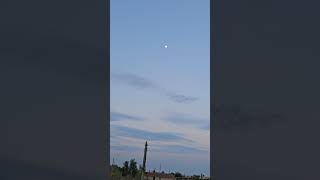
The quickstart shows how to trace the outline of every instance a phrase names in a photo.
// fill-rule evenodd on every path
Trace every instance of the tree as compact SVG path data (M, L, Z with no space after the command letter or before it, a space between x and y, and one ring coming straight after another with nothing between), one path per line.
M193 175L193 178L196 180L200 180L201 179L200 175Z
M144 172L142 166L143 165L139 165L139 169L134 179L135 180L141 180L141 175L145 173Z
M116 180L120 179L122 175L121 172L120 168L116 165L112 165L111 168L111 176L112 180Z
M143 170L139 170L134 178L134 180L141 180L141 176L143 172L141 171Z
M135 177L138 171L137 164L135 160L136 159L131 159L130 161L129 172L132 177Z
M173 175L176 177L183 177L181 173L179 172L177 172Z
M125 161L123 165L122 172L122 176L125 176L129 175L129 162L127 161Z

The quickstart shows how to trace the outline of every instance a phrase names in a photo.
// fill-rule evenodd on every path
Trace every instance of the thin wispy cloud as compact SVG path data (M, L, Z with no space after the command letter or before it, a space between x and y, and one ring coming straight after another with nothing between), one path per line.
M166 97L167 96L172 100L179 103L184 103L193 102L199 99L195 97L192 97L179 94L173 93L168 93L170 92L166 93Z
M209 130L210 129L209 120L201 118L199 118L192 116L188 114L178 113L169 113L163 120L176 124L182 125L186 125L196 127L200 129L207 130Z
M153 152L170 153L180 153L188 154L199 153L206 153L209 151L190 146L178 145L163 145L159 146L155 145L149 145L149 149ZM111 146L111 150L116 151L124 151L137 152L141 152L143 151L143 147L138 148L138 147L127 145L113 145L115 146Z
M117 82L124 83L131 86L138 88L157 88L156 84L152 81L142 77L136 75L131 73L111 73L111 80L116 80Z
M189 154L198 153L205 153L208 151L204 150L194 147L178 145L164 145L166 146L157 147L159 148L154 148L154 151L159 152L177 153L185 153Z
M134 116L123 113L115 112L111 112L110 117L111 115L110 120L113 121L129 120L139 121L144 120L142 117Z
M155 82L146 78L130 73L111 73L111 80L113 80L119 83L122 83L136 88L143 89L151 89L160 94L163 95L167 96L171 101L178 103L190 103L195 101L199 99L196 97L187 96L182 94L179 94L175 92L169 91L156 84Z
M143 150L143 148L133 147L135 146L121 145L114 145L110 147L111 150L116 151L124 151L129 152L127 151L134 152L135 152Z
M176 141L189 142L193 142L192 140L184 138L180 134L176 133L168 132L155 132L144 130L137 129L123 126L117 125L115 125L111 127L111 132L114 136L118 136L134 138L143 140L154 141L171 141L178 142Z

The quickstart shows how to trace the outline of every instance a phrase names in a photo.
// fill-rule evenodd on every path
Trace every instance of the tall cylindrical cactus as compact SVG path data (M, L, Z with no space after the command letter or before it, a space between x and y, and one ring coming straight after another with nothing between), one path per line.
M144 180L144 176L146 169L146 161L147 151L147 147L148 145L146 140L144 152L143 163L141 175L141 180Z

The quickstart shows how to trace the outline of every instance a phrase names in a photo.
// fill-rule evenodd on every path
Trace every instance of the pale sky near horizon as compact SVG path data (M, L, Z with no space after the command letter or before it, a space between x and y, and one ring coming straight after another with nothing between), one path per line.
M126 160L133 158L140 164L143 157L144 142L147 140L150 145L147 158L147 170L159 169L161 163L161 170L174 172L178 171L188 175L204 173L209 176L210 168L210 132L209 128L210 120L210 15L209 0L163 0L159 1L151 0L111 0L111 22L110 26L111 36L110 46L111 70L111 96L110 104L111 108L110 161L114 159L117 164L121 164Z

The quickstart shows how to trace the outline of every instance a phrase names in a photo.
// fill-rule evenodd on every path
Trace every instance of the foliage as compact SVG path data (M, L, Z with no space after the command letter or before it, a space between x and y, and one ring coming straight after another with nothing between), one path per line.
M134 179L135 180L140 180L141 179L141 175L143 171L142 170L141 168L140 171L139 169Z
M202 178L198 175L193 175L193 179L198 180L200 180Z
M175 172L174 175L176 177L183 177L183 175L179 172Z
M111 168L111 175L112 179L118 179L116 180L121 179L122 175L121 170L121 168L116 165L112 165Z
M129 171L129 175L130 173L131 177L135 177L138 171L137 164L135 160L136 159L131 159L130 162Z
M126 161L123 163L122 172L122 176L125 176L129 175L129 163L130 162Z
M141 165L139 165L139 170L137 164L137 163L134 158L129 161L126 161L123 163L123 167L120 167L116 165L112 165L110 166L111 170L111 180L140 180L141 176L141 175L144 171ZM177 179L182 179L185 177L179 172L171 172L170 174L174 175ZM200 175L193 175L192 178L194 180L201 180L201 176L203 176L202 174ZM164 171L161 172L164 173Z

